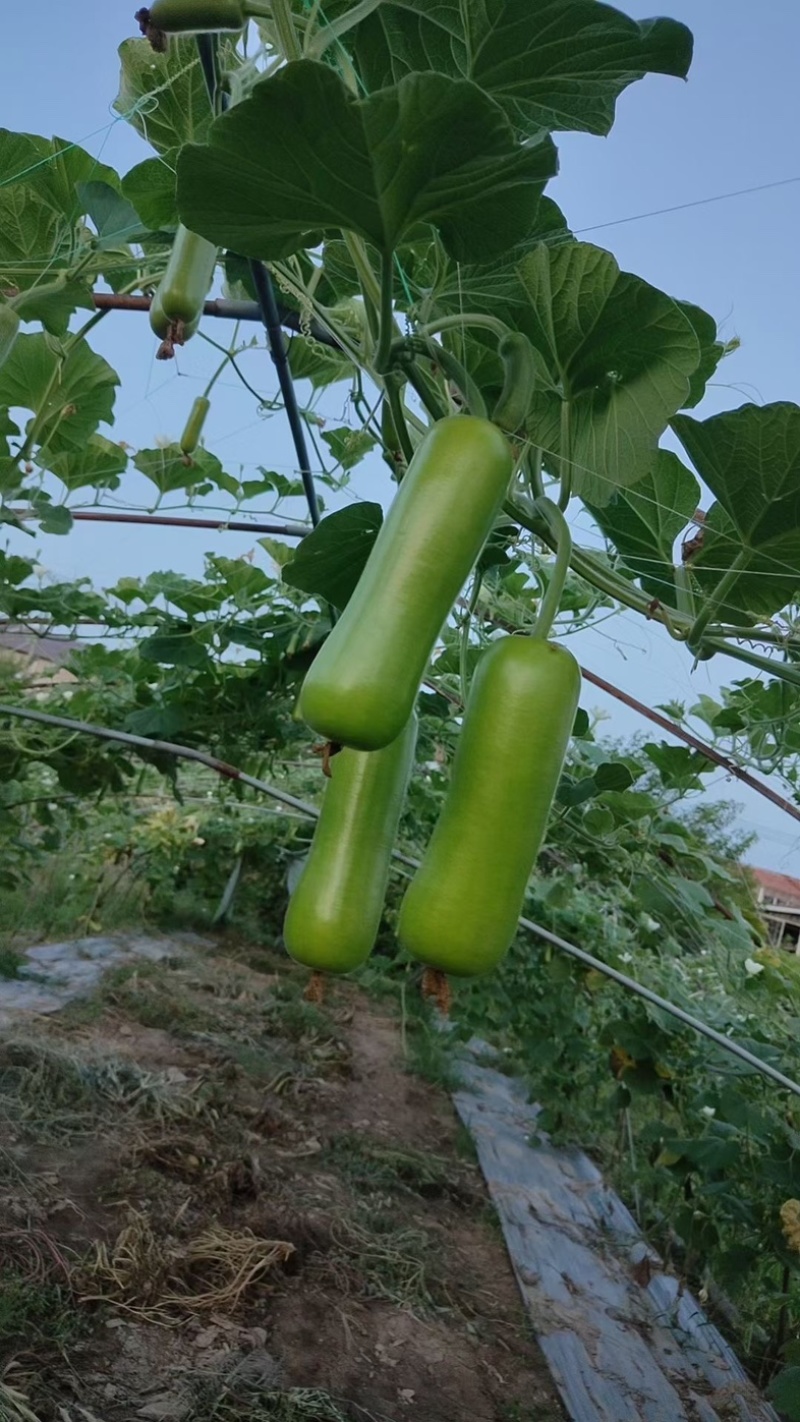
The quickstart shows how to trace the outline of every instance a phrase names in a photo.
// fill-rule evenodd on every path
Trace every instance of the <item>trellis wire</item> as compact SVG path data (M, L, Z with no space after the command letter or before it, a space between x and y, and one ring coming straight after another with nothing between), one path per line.
M156 752L200 763L224 778L237 781L312 819L318 819L320 810L297 797L201 751L174 743L151 739L81 721L24 708L1 705L0 715L6 715L129 745L152 753ZM519 917L520 926L577 960L612 980L674 1018L800 1098L799 1084L736 1042L633 979L526 917ZM415 870L421 865L417 858L393 850L393 860Z

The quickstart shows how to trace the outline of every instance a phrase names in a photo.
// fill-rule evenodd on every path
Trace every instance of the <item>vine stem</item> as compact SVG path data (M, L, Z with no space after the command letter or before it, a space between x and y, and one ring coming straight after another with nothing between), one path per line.
M687 639L687 644L692 651L698 652L704 633L718 611L723 605L728 594L751 562L752 554L750 549L742 548L728 570L720 580L713 592L692 624Z
M413 358L409 356L402 364L402 368L408 382L414 390L430 419L434 422L447 417L448 409L439 391L426 377Z
M660 604L649 599L632 585L594 560L593 555L585 550L573 547L571 561L574 571L597 589L650 619L661 622L675 636L674 628L686 629L679 638L683 641L691 625L691 619L671 611L667 614ZM550 526L536 517L534 504L521 502L519 498L509 497L505 502L505 510L511 518L546 542L554 552L558 550Z
M558 506L560 510L565 511L569 504L572 494L571 430L570 425L570 401L564 400L561 405L560 418L560 442L561 452L559 461L560 483Z
M704 644L713 650L721 652L793 685L800 686L800 668L759 655L748 648L733 646L725 639L714 637L707 637Z
M294 61L302 58L302 49L295 30L289 0L272 0L272 15L281 48L287 61Z
M462 703L466 707L469 690L468 662L469 636L472 617L474 613L480 593L482 582L482 574L476 570L470 597L463 615L459 648L459 669Z
M537 640L547 640L559 610L569 571L573 545L570 529L562 511L547 496L536 500L534 508L548 524L556 544L556 561L552 576L541 602L537 618L530 636Z
M319 60L327 48L333 43L340 40L341 36L370 15L382 2L382 0L361 0L354 7L334 21L326 23L306 46L306 53L309 58Z
M394 271L393 258L391 252L384 252L381 261L381 277L380 282L378 343L374 361L376 370L381 375L387 373L391 365L392 345L394 334L393 295L393 281Z
M484 419L488 418L485 402L480 388L469 372L459 359L444 346L431 343L427 343L429 357L440 366L445 376L457 386L465 400L470 412L474 415Z
M414 455L414 448L411 442L406 422L399 388L394 378L390 375L385 382L384 388L392 419L406 464L409 465Z
M377 343L379 335L378 322L382 298L381 285L371 265L363 240L353 233L343 229L343 234L348 253L356 270L364 301L368 324L373 341Z
M535 446L528 453L525 459L524 466L534 499L544 497L544 487L542 475L543 455L541 447Z
M174 743L151 739L89 723L37 711L31 708L0 705L0 716L10 716L144 749L151 753L155 751L202 764L224 778L244 784L293 809L314 819L319 817L319 809L280 789L204 752ZM800 1098L800 1085L732 1039L717 1031L645 986L526 917L517 920L521 927L657 1007ZM420 860L395 850L392 858L398 863L415 870L420 867Z
M470 312L462 314L445 316L421 325L416 329L416 334L423 338L428 338L447 330L462 329L467 326L488 329L500 339L507 335L509 330L508 326L498 318L485 313Z

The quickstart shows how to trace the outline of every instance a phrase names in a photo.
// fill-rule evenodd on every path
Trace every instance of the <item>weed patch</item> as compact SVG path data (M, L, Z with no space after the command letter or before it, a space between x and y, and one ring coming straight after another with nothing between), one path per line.
M469 1187L465 1172L460 1172L449 1159L422 1151L396 1148L354 1133L345 1133L336 1137L329 1148L328 1157L342 1176L358 1189L369 1191L390 1191L434 1199L446 1197L456 1201L471 1202L476 1192Z

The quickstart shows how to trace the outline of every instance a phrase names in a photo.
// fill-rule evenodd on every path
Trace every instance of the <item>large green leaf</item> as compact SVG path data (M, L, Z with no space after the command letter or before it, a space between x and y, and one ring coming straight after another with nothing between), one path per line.
M84 278L74 281L68 280L55 284L48 290L49 283L43 282L39 285L30 286L17 301L16 309L23 322L39 321L50 334L60 337L67 335L70 317L77 309L94 310L91 283Z
M692 303L686 302L677 302L680 308L691 323L698 341L700 352L699 363L691 377L689 394L684 404L683 409L695 408L703 398L707 384L723 357L736 347L737 341L726 344L718 340L716 323L710 315Z
M700 349L693 325L675 301L637 277L621 271L610 254L589 244L574 242L552 249L542 243L524 258L517 270L529 302L520 321L538 353L543 376L534 399L527 430L532 440L544 449L547 468L559 475L562 456L571 463L573 491L598 507L608 503L616 488L634 485L653 470L658 442L671 417L689 398L690 378L700 361Z
M674 606L675 592L673 548L677 538L688 524L700 504L700 489L696 479L675 454L665 450L659 450L651 471L630 488L617 490L606 506L590 507L601 529L622 556L627 566L639 576L642 588L657 598Z
M698 776L713 772L716 768L715 764L702 753L684 746L675 746L664 743L649 742L642 747L643 752L652 762L658 771L662 782L668 788L698 789L703 786Z
M0 128L0 287L11 286L26 292L39 283L51 284L72 262L75 226L87 211L82 189L89 181L101 182L112 192L119 189L119 178L113 170L97 161L81 147L57 138L50 139ZM91 305L85 284L71 283L38 304L31 298L22 314L24 320L40 320L55 334L63 334L74 309Z
M98 246L102 249L117 247L128 242L138 241L148 233L133 205L116 189L106 182L92 181L78 183L78 191L86 213L94 224L98 238Z
M314 389L319 389L352 376L353 368L348 358L342 353L306 336L296 335L290 340L288 354L292 375L295 380L309 380Z
M356 100L333 69L310 60L288 64L212 125L208 145L188 144L178 161L178 205L182 220L192 229L247 256L273 259L317 243L322 233L339 227L359 234L384 253L393 251L408 232L425 222L437 226L447 250L458 260L478 260L506 250L530 231L545 181L556 172L556 152L549 138L527 146L517 144L503 111L470 82L427 73L409 75L397 85Z
M37 441L38 445L47 447L48 455L83 451L87 440L101 422L111 423L118 376L111 366L82 340L72 347L67 357L62 359L59 345L41 333L19 336L8 359L0 372L0 406L21 407L44 415Z
M720 608L723 619L741 621L742 613L769 617L793 599L800 589L800 407L785 401L763 406L748 404L701 422L683 414L674 418L671 425L699 474L716 499L706 516L702 546L691 558L691 569L704 592L711 593L740 556L747 564Z
M161 495L181 489L189 489L206 482L218 487L224 480L223 468L216 456L201 448L190 457L186 456L176 442L164 447L139 450L133 460L134 466L154 484Z
M794 1365L783 1369L772 1379L767 1390L767 1394L773 1403L790 1422L800 1422L800 1366Z
M57 476L70 492L83 487L116 489L128 465L128 455L122 446L98 434L92 434L79 449L64 449L54 454L48 449L42 451L36 461Z
M504 107L515 126L526 135L545 130L577 130L606 135L613 123L616 99L627 86L650 72L686 77L692 56L692 36L684 25L664 18L637 22L597 0L436 0L386 0L355 32L355 48L365 82L371 90L398 80L413 70L429 70L472 79Z
M147 158L126 173L122 180L122 189L125 196L135 209L142 222L153 231L178 227L178 218L175 193L176 179L174 170L161 158Z
M118 50L121 65L120 84L114 107L158 153L174 156L184 143L204 140L213 116L194 39L173 36L165 54L155 53L146 39L130 39L123 41Z
M282 579L289 585L315 595L341 609L345 607L362 573L382 523L382 509L378 503L360 502L328 515L299 545L292 560L282 568Z

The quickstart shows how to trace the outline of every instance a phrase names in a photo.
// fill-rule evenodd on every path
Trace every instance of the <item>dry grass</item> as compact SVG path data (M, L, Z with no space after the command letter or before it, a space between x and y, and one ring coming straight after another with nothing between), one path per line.
M320 1273L331 1277L339 1292L384 1299L398 1307L420 1315L429 1314L450 1303L430 1272L436 1253L432 1237L424 1230L411 1227L395 1228L390 1218L375 1211L366 1211L341 1217L331 1225L331 1247L319 1264Z
M187 1239L158 1236L145 1215L131 1210L128 1221L110 1247L97 1241L93 1255L79 1269L79 1302L104 1302L144 1321L166 1324L178 1322L180 1315L207 1313L233 1313L255 1286L264 1282L265 1276L282 1267L295 1251L291 1242L259 1238L248 1229L235 1231L215 1225Z
M28 1398L24 1393L5 1381L0 1380L0 1419L4 1422L40 1422L39 1418L29 1405Z
M22 1124L36 1138L53 1139L97 1130L97 1124L107 1118L117 1120L121 1114L164 1121L196 1120L209 1110L208 1089L200 1079L192 1082L174 1072L147 1070L129 1059L103 1056L84 1056L66 1047L56 1047L44 1041L20 1037L5 1043L0 1050L0 1115Z

